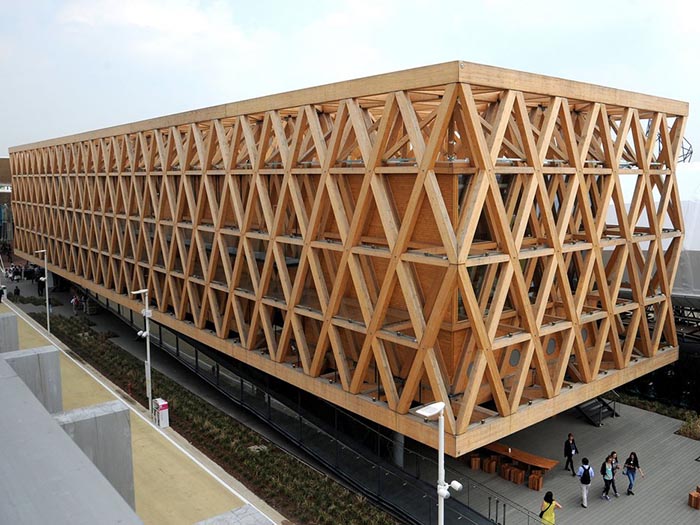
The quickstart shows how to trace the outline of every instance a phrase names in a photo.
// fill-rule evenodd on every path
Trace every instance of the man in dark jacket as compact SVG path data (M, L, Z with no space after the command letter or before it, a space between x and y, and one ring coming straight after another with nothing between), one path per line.
M573 434L569 432L567 439L564 444L564 454L566 458L565 470L571 470L573 476L577 475L574 469L573 455L580 453L576 445Z

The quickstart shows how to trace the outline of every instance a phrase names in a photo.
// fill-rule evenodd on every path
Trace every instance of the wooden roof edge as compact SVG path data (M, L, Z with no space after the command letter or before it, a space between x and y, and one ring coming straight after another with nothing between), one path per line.
M474 85L504 89L512 89L524 92L552 96L558 96L578 101L595 102L622 107L629 107L644 111L657 111L664 112L670 116L687 116L689 111L689 104L686 102L583 82L538 74L461 61L459 65L459 76L460 82Z
M500 89L515 89L523 92L566 97L580 101L598 102L625 107L634 107L641 110L663 111L670 115L688 116L688 103L680 101L647 95L591 84L462 61L452 61L437 64L312 87L158 117L11 147L7 150L12 153L70 143L186 124L278 109L292 108L307 104L321 104L348 98L382 94L393 91L425 88L457 82Z

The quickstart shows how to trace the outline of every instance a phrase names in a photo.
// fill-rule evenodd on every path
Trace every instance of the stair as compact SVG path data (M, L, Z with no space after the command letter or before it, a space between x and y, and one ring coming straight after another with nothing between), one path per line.
M593 425L598 427L603 426L603 420L609 417L620 417L620 414L616 410L616 401L609 402L601 397L596 397L576 407L578 413Z

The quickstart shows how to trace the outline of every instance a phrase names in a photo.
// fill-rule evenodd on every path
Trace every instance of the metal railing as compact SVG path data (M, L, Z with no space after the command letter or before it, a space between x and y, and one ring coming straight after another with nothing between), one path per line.
M419 450L423 446L414 442L398 445L393 438L383 434L380 426L373 428L370 423L302 390L290 387L282 382L203 346L163 326L151 321L157 328L151 330L152 343L167 352L238 405L252 412L364 495L388 508L392 513L409 523L432 525L437 524L437 502L435 484L437 477L437 462L431 449ZM446 473L449 478L459 480L465 488L445 502L445 523L460 524L534 525L542 522L536 514L471 478L460 467L460 461L448 458ZM92 294L94 298L136 329L140 329L141 315ZM403 449L403 466L397 466L391 462L397 445Z

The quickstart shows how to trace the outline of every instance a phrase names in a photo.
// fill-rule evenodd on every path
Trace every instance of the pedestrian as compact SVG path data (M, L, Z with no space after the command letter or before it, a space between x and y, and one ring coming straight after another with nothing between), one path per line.
M611 451L610 455L612 462L612 474L613 476L611 484L612 489L615 496L619 497L620 495L617 490L615 480L616 471L620 469L618 458L617 460L617 455L616 451Z
M639 464L638 458L635 452L631 452L629 456L625 461L623 469L623 474L626 475L629 481L629 485L627 491L627 495L634 495L634 492L632 490L634 486L637 470L641 474L644 479L645 475Z
M584 457L582 460L582 464L579 468L577 474L580 480L581 486L581 500L582 498L581 506L586 509L588 505L588 494L591 483L594 476L594 470L590 466L588 458Z
M20 295L20 290L18 286L15 286L13 293L16 300Z
M564 470L569 470L569 466L572 473L572 477L576 475L574 468L573 456L579 452L575 442L573 434L569 433L567 439L564 444L564 455L566 458L566 462Z
M600 472L603 477L604 485L603 491L601 495L601 499L610 500L609 493L612 484L613 476L612 458L609 455L601 466Z
M73 310L74 316L78 315L78 311L80 303L79 299L77 295L75 293L70 301Z
M5 286L3 285L4 286L0 286L0 304L2 303L2 299L4 295L5 291Z
M552 491L548 491L545 495L541 506L541 510L539 516L541 518L543 523L550 525L555 525L555 508L562 508L558 502L554 500Z

